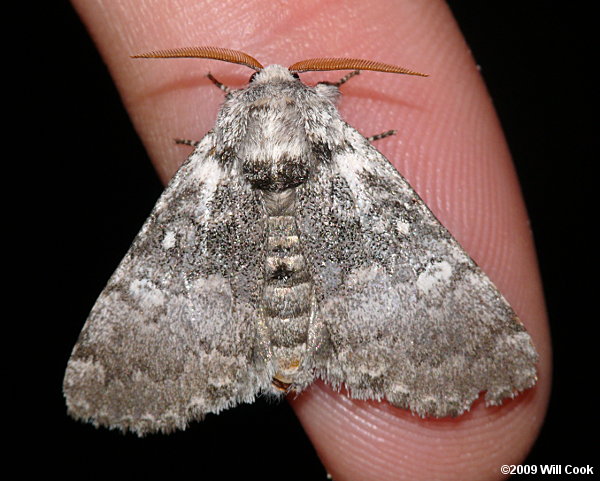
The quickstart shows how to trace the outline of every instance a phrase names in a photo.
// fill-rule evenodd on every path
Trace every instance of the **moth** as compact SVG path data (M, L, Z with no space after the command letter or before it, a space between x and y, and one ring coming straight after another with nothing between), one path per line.
M68 412L76 418L140 435L184 429L189 422L265 395L279 396L303 390L319 377L337 389L345 387L352 398L383 400L424 417L460 416L484 390L487 404L496 405L535 384L537 355L527 331L501 294L387 159L341 117L335 106L340 87L353 73L336 83L303 84L297 74L307 71L336 70L365 70L422 75L404 68L367 60L330 58L301 61L287 68L273 64L265 67L246 53L214 47L198 47L149 52L140 58L195 57L241 64L256 70L246 87L235 91L212 80L227 93L213 129L206 134L170 182L94 306L74 348L63 379Z

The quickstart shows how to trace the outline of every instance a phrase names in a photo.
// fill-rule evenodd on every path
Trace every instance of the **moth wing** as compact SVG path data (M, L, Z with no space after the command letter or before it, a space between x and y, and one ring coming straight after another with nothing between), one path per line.
M350 126L345 126L346 147L333 154L331 163L321 163L312 180L298 189L298 226L315 286L320 322L324 323L330 336L334 352L320 368L322 377L336 386L345 384L354 398L386 398L393 405L410 409L422 416L444 417L465 412L482 391L487 391L486 400L491 404L499 404L503 399L532 386L536 381L536 354L528 334L502 295L451 235L439 222L403 177L370 143Z
M214 143L213 134L208 134L169 184L92 310L69 360L64 381L64 390L69 411L74 416L101 425L140 433L185 428L189 420L201 418L206 413L219 411L241 402L251 402L261 387L269 385L271 377L253 363L255 313L250 301L260 283L264 243L264 224L258 199L239 175L229 175L211 154Z

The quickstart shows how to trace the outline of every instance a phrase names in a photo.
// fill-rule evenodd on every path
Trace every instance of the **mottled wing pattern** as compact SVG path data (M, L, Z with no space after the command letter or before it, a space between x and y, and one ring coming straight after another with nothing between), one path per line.
M240 174L226 172L212 156L214 144L213 134L209 133L169 184L123 260L94 306L71 356L64 379L64 389L70 414L96 424L141 433L184 428L190 420L200 418L207 412L216 412L241 402L251 402L261 388L270 385L271 378L252 362L256 316L252 304L261 283L264 240L264 216L260 202Z
M331 164L321 164L311 180L298 189L297 208L298 226L316 290L320 317L329 332L335 352L320 370L321 377L337 386L345 384L354 398L385 398L393 405L408 408L419 414L440 417L459 414L468 409L481 391L487 391L486 400L492 405L533 385L536 379L536 355L529 336L504 298L388 161L351 127L347 126L344 133L346 144L334 152Z

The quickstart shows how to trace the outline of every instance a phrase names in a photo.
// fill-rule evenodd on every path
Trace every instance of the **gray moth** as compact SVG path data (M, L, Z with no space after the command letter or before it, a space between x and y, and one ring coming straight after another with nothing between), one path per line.
M186 57L209 58L246 65L256 71L245 89L231 90L217 83L227 94L213 130L208 132L172 179L92 309L68 362L63 386L69 413L77 419L138 434L186 428L189 422L265 395L279 396L303 390L319 377L337 389L345 387L352 398L383 400L424 417L460 416L484 390L486 403L494 406L535 384L537 355L528 333L501 294L387 159L341 117L335 105L343 81L306 86L297 73L312 70L371 70L420 75L397 66L355 59L312 59L285 68L277 65L264 67L245 53L210 46L152 52L141 57Z

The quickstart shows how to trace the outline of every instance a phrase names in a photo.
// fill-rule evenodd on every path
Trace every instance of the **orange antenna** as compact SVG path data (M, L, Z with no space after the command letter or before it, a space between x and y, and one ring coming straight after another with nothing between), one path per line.
M186 47L184 48L179 48L153 51L137 55L133 55L132 58L203 58L219 60L232 63L244 65L257 71L261 71L264 67L255 59L246 53L234 50L216 47Z
M413 75L427 77L428 75L397 66L389 64L368 60L348 58L316 58L297 62L287 68L292 72L297 73L311 71L351 70L366 70Z

